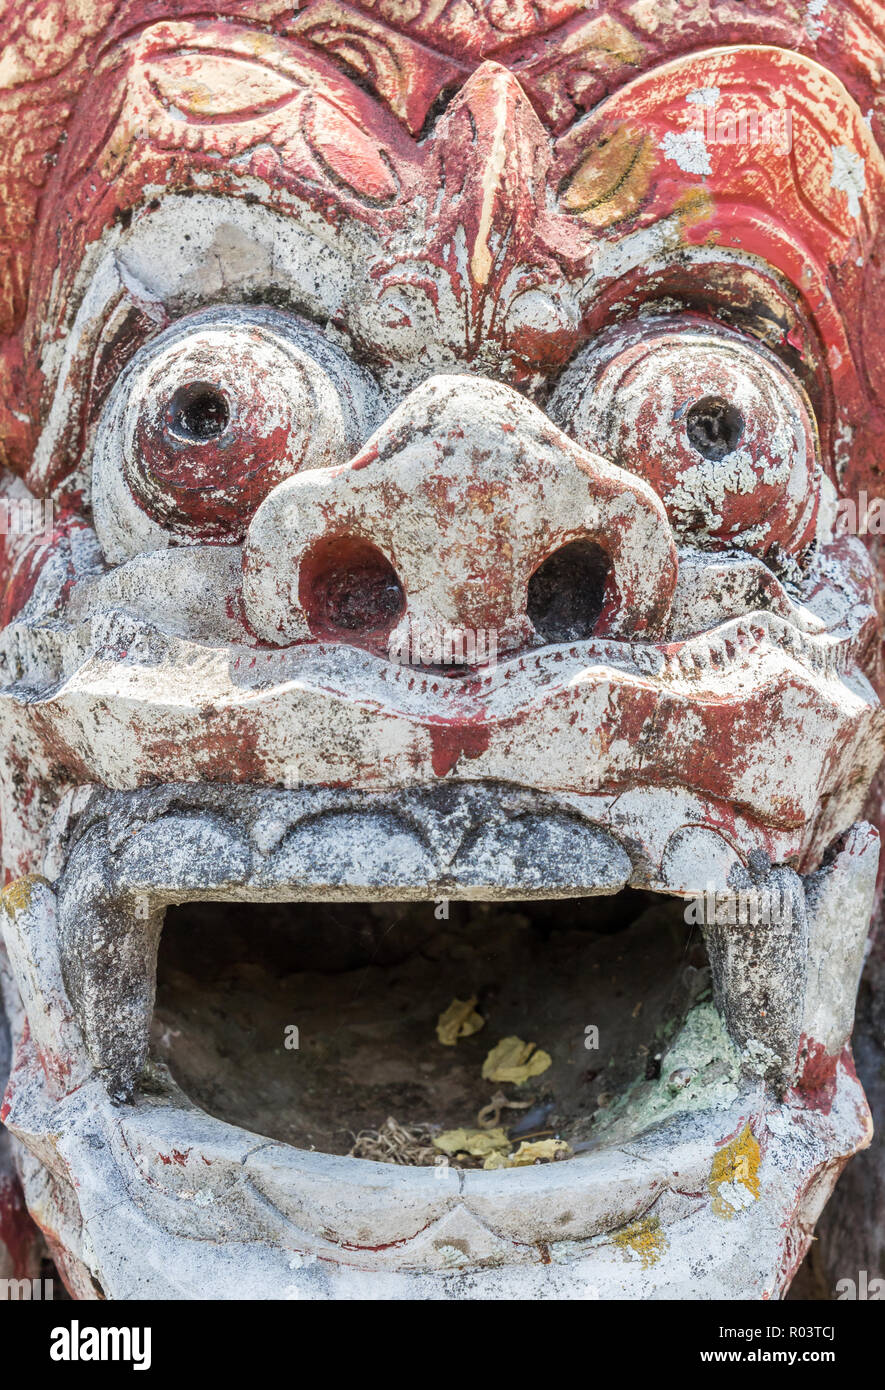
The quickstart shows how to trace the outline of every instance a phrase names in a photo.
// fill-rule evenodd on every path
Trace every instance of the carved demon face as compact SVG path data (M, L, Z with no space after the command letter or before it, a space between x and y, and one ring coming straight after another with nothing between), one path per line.
M2 1117L25 1204L76 1296L496 1296L777 1296L787 1286L842 1165L869 1137L868 1111L847 1048L879 857L869 793L883 750L877 574L872 544L841 524L845 501L873 492L885 397L881 267L885 177L871 95L883 54L844 18L839 32L751 12L719 28L702 7L589 8L579 1L403 0L240 6L229 20L167 22L137 0L13 39L3 119L9 138L0 420L6 462L0 768L9 1079ZM458 1126L499 1137L471 1156L433 1165L434 1137ZM393 1165L346 1131L409 1132L418 1160ZM540 1046L526 1079L482 1061L505 1036ZM552 1136L562 1161L511 1165L520 1137ZM433 1031L453 997L472 1000L458 1041ZM7 1178L7 1249L28 1236Z

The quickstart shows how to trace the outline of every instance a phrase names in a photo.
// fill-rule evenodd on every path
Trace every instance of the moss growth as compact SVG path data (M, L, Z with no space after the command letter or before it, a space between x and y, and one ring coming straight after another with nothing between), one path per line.
M657 1263L665 1252L668 1244L667 1238L657 1217L646 1217L634 1222L613 1234L612 1239L613 1244L625 1252L630 1251L639 1256L643 1268L647 1269Z
M653 1125L669 1119L676 1114L715 1108L727 1108L737 1097L740 1071L740 1056L728 1037L723 1023L712 1002L702 1002L691 1009L678 1033L662 1058L660 1077L655 1080L637 1080L608 1111L597 1117L593 1135L606 1142L622 1142Z

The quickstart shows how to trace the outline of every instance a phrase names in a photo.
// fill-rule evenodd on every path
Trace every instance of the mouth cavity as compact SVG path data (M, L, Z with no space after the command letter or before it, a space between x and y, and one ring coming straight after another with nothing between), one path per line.
M156 1003L151 1032L151 1061L165 1066L188 1099L220 1120L301 1149L416 1164L450 1161L457 1167L501 1166L523 1144L536 1144L539 1161L595 1149L614 1124L622 1125L635 1082L659 1083L662 1058L691 1010L704 1005L712 1013L710 973L699 930L685 924L681 903L628 889L610 898L507 902L296 904L201 903L169 908L159 950ZM521 1081L490 1071L487 1059L505 1038L535 1045ZM674 1091L724 1080L731 1061L727 1044L705 1067L662 1078Z

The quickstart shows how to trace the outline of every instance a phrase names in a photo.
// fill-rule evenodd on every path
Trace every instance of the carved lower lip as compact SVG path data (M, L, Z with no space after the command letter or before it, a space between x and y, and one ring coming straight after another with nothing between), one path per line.
M72 1212L55 1204L60 1190L32 1163L26 1183L29 1205L48 1234L79 1254L83 1267L73 1269L78 1296L189 1298L232 1298L669 1297L675 1285L699 1298L733 1297L735 1286L775 1298L793 1270L784 1253L803 1234L795 1202L813 1182L818 1200L828 1194L846 1157L870 1141L869 1119L862 1092L849 1067L838 1064L830 1107L810 1126L801 1099L780 1104L758 1084L743 1084L731 1103L673 1119L632 1143L558 1163L504 1172L462 1172L438 1181L434 1171L306 1152L234 1128L194 1109L174 1087L156 1088L127 1107L112 1106L96 1081L45 1108L35 1090L17 1095L6 1122L17 1137L77 1185ZM722 1148L747 1132L758 1137L763 1158L758 1194L747 1191L748 1210L728 1220L728 1192L710 1213ZM630 1242L646 1247L650 1235L652 1260L640 1259ZM53 1135L64 1135L62 1154L53 1155ZM133 1248L151 1257L133 1269ZM101 1271L104 1287L89 1278L89 1265Z

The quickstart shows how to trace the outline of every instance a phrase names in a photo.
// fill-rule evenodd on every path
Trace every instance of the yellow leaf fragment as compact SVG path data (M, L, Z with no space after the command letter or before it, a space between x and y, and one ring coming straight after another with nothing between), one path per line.
M523 1141L515 1152L509 1155L497 1152L490 1155L483 1164L483 1168L487 1170L528 1166L540 1161L550 1161L567 1156L572 1152L566 1140L552 1138L537 1141Z
M506 1155L500 1152L494 1152L485 1159L482 1166L484 1170L489 1171L510 1167L511 1166Z
M435 1028L439 1042L447 1046L455 1046L459 1038L471 1036L481 1030L485 1023L484 1019L476 1010L477 999L475 996L465 1001L454 999L447 1009L439 1017Z
M483 1065L482 1074L484 1079L499 1082L508 1082L519 1085L547 1070L552 1065L552 1059L547 1052L537 1048L533 1042L527 1043L514 1035L501 1040L488 1054Z
M490 1130L471 1130L461 1128L446 1132L434 1138L433 1143L436 1148L449 1155L465 1153L473 1157L484 1158L498 1151L505 1150L511 1146L504 1130L499 1128Z
M510 1156L509 1161L511 1166L527 1166L539 1161L549 1161L559 1157L568 1156L571 1152L570 1147L566 1141L554 1137L536 1141L523 1141L515 1153Z

